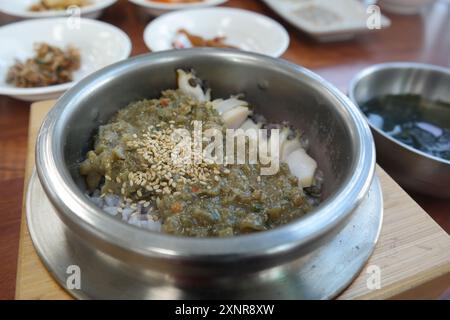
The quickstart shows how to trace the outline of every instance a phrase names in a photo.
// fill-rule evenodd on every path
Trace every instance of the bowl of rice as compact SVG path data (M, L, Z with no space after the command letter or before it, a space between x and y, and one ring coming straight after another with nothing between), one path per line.
M112 268L124 268L143 281L153 282L153 298L243 297L242 292L259 292L261 297L276 297L281 275L288 275L298 269L298 261L324 244L344 227L347 220L367 195L374 178L375 158L373 139L367 124L355 105L334 87L310 71L285 61L255 54L224 49L203 48L170 51L139 56L107 67L85 78L62 96L47 116L40 130L36 147L36 164L39 180L59 219L85 248L110 264ZM253 169L202 165L164 168L156 162L167 157L168 136L177 124L194 125L197 118L206 119L204 126L218 122L230 128L240 128L246 120L249 126L273 128L272 123L290 123L277 128L293 144L288 154L293 154L291 168L288 160L281 162L280 171L290 169L276 179L251 174ZM250 193L239 193L240 185L261 186L264 197L253 186ZM319 201L314 206L304 195L315 193L320 187ZM302 141L295 141L296 135L293 127L302 129ZM268 224L279 216L292 217L280 223ZM320 167L320 177L301 173L313 171ZM300 298L300 292L291 292L291 297ZM129 221L138 209L140 215ZM302 167L297 172L295 165L301 163ZM185 70L196 70L194 76ZM145 223L140 223L144 211Z

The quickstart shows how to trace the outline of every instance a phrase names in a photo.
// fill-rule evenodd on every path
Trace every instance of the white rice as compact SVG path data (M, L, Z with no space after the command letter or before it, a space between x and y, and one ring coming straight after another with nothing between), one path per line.
M161 223L153 213L152 215L152 207L150 206L146 208L141 204L137 204L135 208L131 206L133 204L123 202L119 196L115 195L106 195L102 197L99 190L95 190L91 195L87 194L87 196L90 200L94 204L105 212L112 216L120 218L123 221L136 226L152 231L161 232ZM120 207L123 210L119 210Z

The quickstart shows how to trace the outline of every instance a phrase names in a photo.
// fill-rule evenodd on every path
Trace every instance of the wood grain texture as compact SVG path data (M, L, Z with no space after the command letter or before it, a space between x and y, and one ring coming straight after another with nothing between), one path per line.
M17 261L17 253L19 240L21 199L17 196L22 193L16 191L22 189L24 183L22 178L17 178L0 181L0 190L2 190L0 200L1 213L0 234L0 254L1 260L0 271L0 299L13 299L14 295Z
M411 298L437 298L448 286L450 279L450 236L421 209L380 167L376 169L382 185L384 201L384 216L383 225L379 241L374 252L367 265L356 279L338 299L383 299L406 295ZM26 225L26 220L23 213L22 218L16 294L16 299L70 299L69 295L61 289L51 277L35 253ZM54 103L51 101L34 104L31 108L29 149L33 150L37 130L44 116ZM381 289L370 291L366 285L369 275L366 271L368 266L378 266L381 271ZM34 165L34 152L29 151L27 161L26 172L27 182ZM422 290L413 290L420 287Z
M344 42L324 44L316 43L303 33L293 28L275 14L259 0L231 0L225 5L256 11L276 19L287 28L291 39L290 45L283 58L314 70L326 79L345 91L350 80L358 71L374 63L403 60L430 63L450 67L450 38L448 34L450 27L450 17L449 2L439 1L420 16L410 16L388 15L393 25L388 29L378 32L359 36L353 40ZM15 272L21 208L23 180L25 176L25 161L27 153L27 134L29 111L29 103L2 96L0 96L0 176L0 253L3 262L0 266L0 299L14 298ZM132 56L148 52L142 37L143 30L151 18L141 14L134 5L125 0L119 0L115 5L107 9L100 19L113 24L120 28L130 36L133 45ZM413 194L415 200L440 224L450 233L450 200L438 200ZM0 15L0 26L11 20Z
M20 233L19 249L17 267L16 290L15 294L17 299L68 299L70 297L53 279L36 254L27 228L24 208L26 203L23 200L22 207L22 215ZM24 190L23 194L25 195L29 179L33 169L35 161L35 144L40 125L48 111L55 101L47 102L35 103L31 108L29 126L28 148L25 172L24 186Z

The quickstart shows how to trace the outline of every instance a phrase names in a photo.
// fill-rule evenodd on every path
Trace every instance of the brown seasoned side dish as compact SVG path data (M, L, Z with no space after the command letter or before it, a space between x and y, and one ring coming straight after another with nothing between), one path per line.
M170 4L179 4L192 3L196 3L204 1L202 0L151 0L151 2L158 2Z
M227 48L237 48L226 43L226 37L221 36L219 37L215 37L211 39L206 39L200 36L191 33L184 29L177 30L177 34L173 43L173 47L177 49L181 49L191 47L204 47Z
M36 3L31 6L30 6L29 10L35 12L53 10L66 10L68 7L73 6L77 6L81 7L90 4L90 1L86 0L41 0Z
M33 58L29 58L24 62L17 61L8 71L6 79L7 82L21 88L40 87L65 83L73 80L73 72L80 69L81 57L78 49L70 46L63 50L57 47L44 43L37 43L34 48L36 54Z

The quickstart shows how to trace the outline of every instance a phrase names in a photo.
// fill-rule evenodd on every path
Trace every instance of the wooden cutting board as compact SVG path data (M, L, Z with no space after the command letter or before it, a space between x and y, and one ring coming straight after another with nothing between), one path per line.
M381 289L369 289L367 285L370 275L367 266L357 278L341 295L338 299L376 299L399 298L436 298L450 286L450 236L435 223L382 169L378 167L377 172L382 185L384 201L384 219L380 238L374 253L367 265L380 267ZM16 299L72 299L69 295L55 282L42 263L36 253L29 235L24 210L22 216L16 289ZM47 101L33 104L31 110L29 129L28 153L26 171L25 192L31 172L34 166L34 151L36 136L43 118L55 102Z

